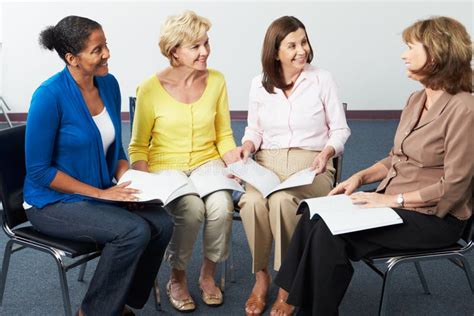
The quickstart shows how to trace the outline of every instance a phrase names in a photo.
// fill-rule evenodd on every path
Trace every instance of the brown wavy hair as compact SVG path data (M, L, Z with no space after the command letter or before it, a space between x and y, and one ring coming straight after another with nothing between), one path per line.
M427 54L427 61L423 67L413 73L423 77L420 81L425 87L435 90L444 90L451 94L455 94L461 91L472 92L472 73L471 62L473 53L471 40L470 36L463 25L455 19L440 16L418 21L404 30L402 36L405 43L419 42L423 44Z
M267 29L263 44L261 60L263 71L262 85L268 93L275 93L273 88L286 89L290 88L292 84L286 84L283 77L281 63L280 61L276 59L282 41L288 34L296 31L300 28L304 30L310 50L307 60L307 64L311 62L313 58L313 50L309 41L304 24L294 16L284 16L274 20Z

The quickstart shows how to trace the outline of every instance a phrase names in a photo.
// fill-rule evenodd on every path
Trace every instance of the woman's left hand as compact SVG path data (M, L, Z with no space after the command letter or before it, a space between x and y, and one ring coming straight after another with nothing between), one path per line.
M227 166L231 164L240 160L241 159L239 154L240 152L234 149L227 152L222 156L222 159L226 165Z
M317 175L325 172L326 170L326 166L329 159L335 155L335 151L333 147L331 146L327 146L316 156L310 168L310 170L315 170Z
M388 207L400 207L396 202L396 196L392 195L370 192L358 192L351 195L350 196L353 204L359 206L363 208Z

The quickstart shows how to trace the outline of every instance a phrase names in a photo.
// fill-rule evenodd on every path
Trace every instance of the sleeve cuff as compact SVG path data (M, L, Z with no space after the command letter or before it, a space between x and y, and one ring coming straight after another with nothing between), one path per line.
M130 153L130 160L131 164L135 163L137 161L147 161L148 163L148 155L144 153Z
M242 144L246 141L250 141L254 144L255 150L256 152L260 148L262 141L262 137L259 135L258 135L252 131L246 129L245 133L242 139Z
M426 202L438 201L442 195L443 194L442 185L440 182L437 183L421 189L419 191L420 196L423 202L428 203Z
M224 154L233 149L236 148L236 145L232 137L231 139L229 139L224 141L220 141L216 146L220 156L222 157Z

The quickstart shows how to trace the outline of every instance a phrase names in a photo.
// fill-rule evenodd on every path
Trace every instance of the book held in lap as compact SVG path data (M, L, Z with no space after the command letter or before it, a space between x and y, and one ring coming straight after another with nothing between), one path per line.
M239 161L229 165L227 168L229 172L255 187L259 191L261 192L263 197L266 198L273 193L281 190L310 184L313 182L316 172L307 168L295 173L282 182L276 174L270 170L260 165L252 159L248 159L247 162Z
M136 194L140 202L157 202L165 205L177 198L189 194L197 195L202 198L214 192L221 190L232 190L244 192L244 189L235 180L228 177L224 167L220 171L215 168L202 168L192 173L189 177L183 172L178 170L164 170L157 173L151 173L135 170L129 170L125 172L118 184L128 181L132 181L128 187L140 190L140 193Z
M341 234L369 229L403 223L403 221L395 211L389 207L371 208L364 208L353 204L349 196L342 194L338 195L314 198L302 200L298 207L297 212L300 214L306 205L309 209L311 219L322 218L333 235Z

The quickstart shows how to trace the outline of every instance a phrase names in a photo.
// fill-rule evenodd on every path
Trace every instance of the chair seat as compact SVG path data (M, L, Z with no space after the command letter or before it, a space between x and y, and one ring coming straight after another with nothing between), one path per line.
M17 236L55 248L63 251L67 253L69 257L74 258L82 255L91 253L102 249L103 247L94 243L90 242L80 242L72 241L64 239L52 237L44 234L36 230L31 226L27 226L14 229L13 231Z
M409 250L389 250L383 249L370 254L365 258L369 260L388 259L395 257L419 256L428 256L431 254L438 255L442 252L458 251L464 246L459 243L455 243L450 246L446 247L439 248L426 250L413 249Z

